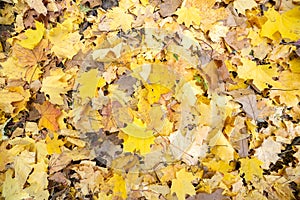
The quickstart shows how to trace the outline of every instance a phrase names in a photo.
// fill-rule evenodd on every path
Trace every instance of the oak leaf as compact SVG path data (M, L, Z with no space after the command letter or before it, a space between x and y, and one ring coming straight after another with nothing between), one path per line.
M38 104L35 104L35 108L38 110L41 115L41 117L39 121L39 128L41 128L43 127L53 131L57 131L59 128L58 121L57 123L57 118L61 115L61 111L48 101L45 101L42 105Z

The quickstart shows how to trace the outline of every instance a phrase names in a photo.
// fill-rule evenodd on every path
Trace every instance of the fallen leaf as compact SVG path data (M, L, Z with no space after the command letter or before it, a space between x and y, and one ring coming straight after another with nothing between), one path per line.
M33 50L32 49L37 46L42 39L44 35L45 31L44 24L41 23L37 21L35 21L36 30L34 30L30 29L26 30L24 34L27 38L22 40L18 42L18 44L25 48Z
M61 149L60 147L64 145L64 142L60 139L58 139L58 134L54 132L53 133L53 137L52 140L49 136L49 133L46 137L47 151L49 155L54 154L54 153L59 154L61 153Z
M121 199L126 199L127 197L126 182L125 182L123 177L115 173L113 177L108 181L108 184L112 184L113 186L113 196L118 197L116 196L123 198Z
M262 144L259 148L255 149L255 153L254 155L260 160L264 162L261 166L262 168L267 169L268 169L270 164L272 163L275 164L278 159L280 159L281 158L277 155L280 153L281 153L282 146L280 143L276 142L270 137L267 138L269 139L265 139Z
M164 17L171 16L176 10L180 5L182 2L182 0L167 0L160 4L160 11L159 11L162 17Z
M47 13L47 8L45 6L42 1L36 0L25 0L26 3L32 8L38 12L36 13L43 14L45 17Z
M61 114L61 111L48 101L45 101L42 105L38 104L35 104L35 108L38 110L41 115L41 117L39 121L39 128L41 128L43 127L53 131L57 131L59 128L58 124L57 119Z
M257 120L257 117L259 113L257 106L257 104L256 95L251 90L243 89L245 90L241 89L239 90L235 90L232 92L231 93L233 96L235 101L240 102L238 103L242 104L242 107L246 114L252 118L252 119Z
M257 3L253 0L237 0L233 2L234 8L237 9L238 13L240 13L244 15L246 15L246 10L250 10L256 7L257 5Z
M133 23L134 19L132 15L127 13L126 10L123 9L119 7L115 7L108 11L107 16L110 20L111 18L110 24L109 24L111 29L114 30L121 28L122 30L126 32L127 31L130 29L131 29L131 24Z
M180 171L176 172L176 179L174 179L172 180L171 193L176 193L176 195L178 198L178 200L185 200L186 198L185 199L186 194L193 195L197 194L196 193L195 188L191 182L197 178L191 173L186 171L183 167Z
M300 36L299 30L300 24L299 16L300 16L299 11L300 7L298 6L297 6L292 9L288 11L281 14L273 8L269 8L265 13L266 18L267 16L267 22L263 24L260 34L262 36L267 37L273 40L277 38L273 35L277 32L281 33L282 38L286 39L295 40L293 41L299 40Z
M53 45L51 49L51 51L55 53L58 57L72 59L74 55L76 55L82 47L82 44L80 40L81 36L79 33L74 31L73 28L73 22L71 18L67 18L63 23L58 23L56 27L51 29L48 34L47 36Z
M260 179L263 178L263 170L261 167L261 166L263 163L262 161L255 157L250 158L246 157L248 158L244 158L240 159L241 164L240 173L241 175L244 174L246 175L244 177L247 182L249 182L253 181L254 177L256 177Z
M273 77L279 76L278 75L277 69L273 66L267 65L258 65L253 61L246 58L242 58L241 60L243 64L242 66L239 66L237 72L240 78L246 79L252 79L255 86L261 91L268 87L268 85L270 85L276 88L280 86L281 85L277 82L273 80Z
M13 113L15 108L12 104L14 102L18 102L24 100L24 96L16 92L12 92L4 89L0 91L0 109L5 112L8 113Z
M80 85L79 86L79 94L82 99L82 100L86 100L86 98L92 98L96 96L97 92L97 87L101 87L104 86L105 82L103 78L98 77L98 71L97 69L93 69L86 72L81 74L81 75L77 80Z
M175 13L178 17L177 22L181 24L185 23L185 26L189 28L190 26L194 24L196 25L200 25L201 17L200 18L200 13L198 9L194 7L188 7L190 8L184 7L182 7L178 9L177 10Z

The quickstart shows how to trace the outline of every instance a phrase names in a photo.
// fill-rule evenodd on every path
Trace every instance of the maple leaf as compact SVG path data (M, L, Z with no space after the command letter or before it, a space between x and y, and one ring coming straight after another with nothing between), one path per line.
M197 8L193 7L188 7L190 8L184 7L182 7L178 9L177 10L175 13L178 17L177 22L180 23L184 23L186 27L189 27L194 24L196 25L200 25L201 18L200 16L200 12Z
M63 96L62 98L61 94L66 94L68 90L68 83L66 79L66 74L61 70L63 69L56 69L58 70L54 70L50 71L50 76L48 76L43 79L41 91L50 96L49 100L52 104L63 105L64 103Z
M33 166L33 171L30 175L27 181L30 185L29 187L25 188L25 191L29 193L31 197L32 196L33 196L38 199L48 199L49 195L49 191L47 190L48 182L48 178L47 169L48 165L44 162L40 162L34 165Z
M13 171L14 170L10 169L6 171L5 176L5 180L2 187L2 194L7 200L24 199L28 198L31 196L21 188L24 186L20 185L18 179L14 178L13 177Z
M143 138L136 137L132 136L129 135L128 137L124 139L124 148L123 148L125 152L135 152L137 151L142 155L146 154L150 152L150 145L153 144L154 144L155 137Z
M38 43L39 44L32 49L33 50L25 48L17 44L12 47L13 53L12 51L12 56L18 59L18 60L22 66L32 66L37 64L38 63L47 59L46 54L46 49L48 46L48 40L44 39L43 39Z
M25 0L25 1L29 6L35 10L40 14L43 14L45 17L47 13L47 9L44 5L42 1L36 0Z
M45 31L45 29L43 24L37 21L35 21L36 30L29 29L24 32L26 33L24 33L27 38L18 42L18 44L25 48L30 49L32 50L35 46L39 44L39 43L42 39Z
M234 96L234 100L242 104L243 109L247 115L249 115L251 118L256 120L259 113L257 106L257 102L256 97L253 91L252 90L240 89L239 90L235 90L230 93Z
M128 198L127 197L126 183L123 177L122 176L115 173L113 177L108 181L108 183L113 185L113 196L118 196L124 199Z
M213 147L212 148L211 152L222 159L223 160L228 162L234 159L235 155L235 151L230 143L221 131L218 131L210 140L209 145Z
M59 128L57 121L57 118L61 115L61 111L54 106L54 105L47 101L45 101L42 105L38 104L35 104L35 108L38 110L41 115L41 117L39 121L39 128L45 127L46 128L53 131L57 131Z
M255 157L251 158L247 158L249 157L240 159L241 164L240 173L241 174L245 174L245 176L244 177L247 182L252 181L254 177L263 178L263 170L261 167L261 166L263 163L262 161Z
M295 40L295 41L300 39L300 35L299 31L300 23L299 16L300 18L300 7L298 6L297 6L292 9L288 11L281 14L273 8L270 8L267 12L266 10L265 15L268 19L266 23L262 25L262 28L260 34L265 37L275 40L277 38L273 35L277 32L281 33L282 38L286 38L291 40Z
M268 65L258 65L253 61L250 60L246 58L241 58L241 60L243 64L243 66L239 66L237 72L238 73L240 78L247 79L252 79L254 84L258 89L262 91L270 85L274 86L275 88L280 86L280 84L272 79L272 77L274 77L278 76L278 73L276 68L272 66Z
M125 12L127 11L119 7L115 7L108 11L107 16L108 18L112 19L110 22L110 28L114 30L119 28L121 27L123 31L127 32L130 28L131 30L131 24L133 23L134 19L132 15Z
M180 171L176 172L176 179L174 179L172 180L171 193L176 193L178 200L184 200L186 194L193 195L197 194L196 193L195 188L191 182L196 178L192 173L188 172L186 172L185 168L182 168Z
M150 145L154 143L155 138L153 135L153 131L149 130L147 130L147 125L142 122L143 121L135 117L133 122L132 123L128 123L126 127L121 129L126 135L124 139L124 151L130 152L139 151L142 155L147 153L150 152Z
M48 154L50 155L54 153L60 154L61 152L61 151L60 147L64 145L64 142L62 140L58 139L58 134L55 132L53 132L53 139L50 138L48 134L46 137L47 149Z
M80 97L84 100L87 98L92 98L96 96L97 92L97 87L103 87L105 84L105 80L102 78L98 77L98 71L97 69L93 69L86 72L81 74L81 75L77 80L80 85L79 86L79 93Z
M281 149L282 145L276 142L270 137L269 138L264 140L261 146L255 150L257 152L253 155L257 156L257 158L264 162L262 166L262 168L267 169L272 162L274 165L279 158L278 154L281 153Z
M254 0L237 0L233 2L234 8L237 9L238 13L240 13L244 15L246 14L245 12L246 10L250 10L258 5L257 4Z
M300 84L300 73L293 73L288 71L284 71L280 74L278 82L281 84L279 86L272 88L270 96L275 99L277 98L275 97L279 97L280 103L284 103L288 106L296 106L299 102L298 98L300 98L299 92Z
M11 25L15 20L14 12L13 8L14 9L13 5L9 4L4 4L4 7L1 9L0 10L1 15L0 18L0 24L7 25Z
M12 104L14 102L18 102L24 100L24 96L16 92L12 92L4 89L0 91L0 109L5 112L8 113L13 113L13 112L15 108Z
M13 155L10 154L9 150L6 149L7 143L8 142L2 142L0 146L0 171L4 171L5 169L5 167L8 163L13 162ZM0 139L2 139L1 136Z
M62 23L62 24L58 23L56 28L52 28L49 32L48 37L50 41L53 45L51 49L52 53L53 52L59 57L72 59L75 54L77 54L82 47L82 43L80 41L81 35L77 32L73 32L73 19L69 18Z
M147 98L150 104L156 103L160 98L162 94L168 93L171 90L167 88L162 85L158 84L146 84L145 87L148 91Z

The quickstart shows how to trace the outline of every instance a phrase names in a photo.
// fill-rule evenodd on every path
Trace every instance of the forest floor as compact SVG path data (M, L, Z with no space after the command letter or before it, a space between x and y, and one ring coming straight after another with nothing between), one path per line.
M0 0L0 195L0 199L14 200L23 199L141 199L175 200L272 199L277 200L300 199L300 5L299 0L168 0L101 0Z

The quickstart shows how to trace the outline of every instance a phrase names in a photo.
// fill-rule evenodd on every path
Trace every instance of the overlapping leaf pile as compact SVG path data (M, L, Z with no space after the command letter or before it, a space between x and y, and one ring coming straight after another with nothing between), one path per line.
M98 1L90 0L74 1L2 0L0 16L1 31L0 60L0 126L1 130L0 163L0 193L3 198L9 199L186 199L300 199L300 107L299 103L300 93L300 6L297 0L290 1L218 0L152 1L144 0Z

